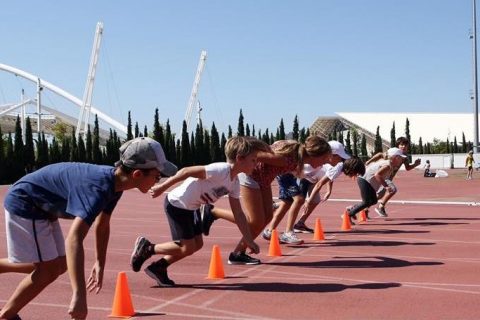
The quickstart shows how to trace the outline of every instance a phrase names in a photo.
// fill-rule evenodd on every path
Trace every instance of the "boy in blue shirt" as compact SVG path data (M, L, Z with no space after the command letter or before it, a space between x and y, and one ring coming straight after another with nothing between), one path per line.
M19 272L28 274L20 283L0 312L0 319L20 319L18 312L59 276L68 270L73 293L68 313L74 319L85 319L87 315L86 290L100 292L102 285L110 227L110 217L124 190L137 188L144 194L160 179L161 175L170 176L176 173L176 166L166 160L161 145L153 139L141 137L128 141L120 147L120 160L115 163L115 167L82 163L58 163L47 166L25 176L12 185L4 200L8 254L8 260L4 259L0 260L0 272ZM83 241L95 221L95 238L96 260L87 283L85 282ZM73 219L73 221L65 241L57 218Z

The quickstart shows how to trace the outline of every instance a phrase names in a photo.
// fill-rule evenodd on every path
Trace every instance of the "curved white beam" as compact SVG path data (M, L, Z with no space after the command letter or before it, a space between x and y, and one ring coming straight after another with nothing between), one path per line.
M83 104L82 100L78 98L64 90L52 84L45 80L40 79L42 86L43 87L61 96L70 101L76 105L81 108ZM97 109L92 106L91 109L92 112L97 114L99 118L100 118L109 124L123 133L127 135L127 127L119 122L113 119ZM0 70L2 70L22 77L35 83L37 83L39 77L31 74L22 70L0 63Z

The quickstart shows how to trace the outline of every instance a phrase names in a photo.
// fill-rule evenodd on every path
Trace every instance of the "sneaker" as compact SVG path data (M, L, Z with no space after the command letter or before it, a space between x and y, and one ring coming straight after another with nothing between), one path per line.
M379 207L375 208L376 213L381 217L388 217L388 216L385 210L384 206L377 206Z
M289 244L294 244L296 245L303 244L304 241L298 238L295 232L283 232L279 239L280 241L280 243Z
M134 272L138 272L141 268L144 262L152 256L152 254L149 249L152 243L145 238L140 236L136 240L135 246L131 256L131 265L132 269Z
M156 281L159 286L164 287L171 287L175 285L175 282L168 277L167 271L167 267L163 267L160 262L159 263L158 261L151 264L146 268L144 270L147 275Z
M262 237L266 240L269 241L271 238L272 231L268 229L264 229L262 233Z
M294 226L294 232L301 233L314 233L314 230L306 226L305 223L298 221Z
M202 218L202 231L205 236L208 236L211 226L216 219L211 212L214 206L210 204L203 204L205 205L201 205L200 210Z
M261 263L262 262L258 259L252 257L243 252L239 252L235 253L236 252L231 252L229 256L228 263L228 264L233 265L257 265Z

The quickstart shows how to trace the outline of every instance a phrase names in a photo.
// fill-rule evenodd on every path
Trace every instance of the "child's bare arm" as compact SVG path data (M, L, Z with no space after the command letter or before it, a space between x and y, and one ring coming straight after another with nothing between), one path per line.
M90 292L96 289L96 293L99 293L102 287L104 271L106 260L107 246L108 246L110 231L110 217L112 216L103 212L95 219L95 251L96 261L91 271L90 277L88 279L87 284L87 288Z
M384 177L387 176L389 176L392 169L390 165L385 165L381 167L378 170L375 175L375 179L388 191L390 192L392 191L390 186L387 183Z
M149 193L153 199L154 198L157 197L167 190L169 188L177 183L186 179L189 177L192 177L200 179L205 179L206 175L205 166L192 166L183 168L177 172L174 176L170 177L163 182L155 185L150 189Z
M272 152L267 152L261 151L257 153L257 161L261 162L275 166L285 166L287 165L287 161L285 156L276 154Z
M372 156L372 158L371 158L365 162L365 166L366 166L371 163L375 162L383 158L384 158L385 154L382 152L380 152Z
M229 197L229 201L235 220L236 224L243 236L243 240L248 247L250 248L253 253L259 253L260 251L259 246L255 243L251 234L249 225L246 218L241 206L239 199L231 197Z
M417 159L416 159L414 163L410 164L411 163L405 162L404 165L406 170L409 171L413 169L421 164L421 159L419 158Z
M324 176L316 183L310 194L309 199L314 197L322 188L322 187L330 181L332 181L326 176Z

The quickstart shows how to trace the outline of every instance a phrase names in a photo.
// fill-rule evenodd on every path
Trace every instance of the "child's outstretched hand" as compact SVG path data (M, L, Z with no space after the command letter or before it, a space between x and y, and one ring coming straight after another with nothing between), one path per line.
M253 253L258 254L260 251L260 249L258 245L253 241L249 242L247 242L247 246L250 250L249 254L250 253Z
M155 198L162 194L165 190L165 187L164 189L163 184L158 184L156 185L155 185L151 188L150 189L148 193L149 193L152 198Z

